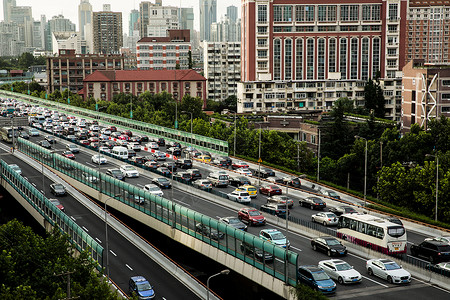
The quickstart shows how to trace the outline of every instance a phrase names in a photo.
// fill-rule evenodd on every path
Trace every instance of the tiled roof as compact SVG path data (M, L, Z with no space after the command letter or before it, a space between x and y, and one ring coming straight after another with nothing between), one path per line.
M87 76L84 80L86 82L102 82L117 81L121 82L144 81L172 81L176 80L191 81L206 81L206 78L193 70L189 69L190 70L98 70L91 74Z

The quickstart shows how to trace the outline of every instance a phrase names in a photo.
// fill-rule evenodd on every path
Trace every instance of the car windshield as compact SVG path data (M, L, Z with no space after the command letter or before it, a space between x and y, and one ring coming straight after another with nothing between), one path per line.
M259 216L262 214L258 211L254 210L250 211L249 210L249 215L252 216Z
M316 203L322 203L323 201L321 199L317 198L312 198L313 202Z
M329 191L329 195L333 197L338 196L338 194L337 193L333 191Z
M313 275L313 277L316 281L320 281L327 280L329 279L328 275L324 272L315 272L311 274Z
M341 263L343 264L338 264L336 265L336 269L339 271L343 271L350 270L353 268L347 263Z
M272 239L275 240L280 240L285 239L285 237L281 232L278 232L271 234Z
M333 239L326 239L326 241L327 245L331 246L338 245L341 243L337 240Z
M169 181L165 178L159 178L158 180L160 181L158 182L165 183Z
M55 199L51 199L50 201L52 201L50 202L57 206L61 204L60 203L59 200Z
M64 186L61 184L55 184L54 187L56 189L64 189Z
M135 169L134 168L130 166L124 166L124 169L127 170L131 171Z
M157 187L149 187L148 190L151 191L159 191L161 190Z
M144 291L151 290L152 288L152 286L147 282L145 282L137 285L138 291Z
M401 268L397 263L393 262L389 263L387 263L385 264L386 270L394 270L401 269Z
M438 251L441 252L450 252L450 245L442 245L438 246Z
M237 224L241 223L238 218L230 218L228 219L229 223L230 224Z
M246 189L249 191L257 191L257 189L253 187L250 187Z
M276 190L281 189L277 186L273 185L269 187L269 188L273 190Z
M113 170L110 172L114 175L121 175L123 174L119 171L121 170Z

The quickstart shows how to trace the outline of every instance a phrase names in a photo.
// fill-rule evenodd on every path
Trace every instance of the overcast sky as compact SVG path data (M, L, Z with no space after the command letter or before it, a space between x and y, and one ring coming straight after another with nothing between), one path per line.
M78 6L81 0L16 0L17 6L31 6L34 20L39 20L42 14L46 15L47 20L52 18L54 16L61 14L63 15L77 25L77 30L79 30L78 25ZM92 6L94 11L101 11L104 4L111 4L111 10L115 12L122 12L123 24L124 33L128 33L128 24L129 14L132 9L139 9L140 0L89 0ZM194 7L194 29L199 30L199 0L162 0L162 5L182 7ZM217 0L217 18L220 22L220 17L226 14L226 7L233 5L238 7L238 13L240 17L240 0ZM3 2L0 2L0 17L3 21ZM155 0L150 0L153 4Z

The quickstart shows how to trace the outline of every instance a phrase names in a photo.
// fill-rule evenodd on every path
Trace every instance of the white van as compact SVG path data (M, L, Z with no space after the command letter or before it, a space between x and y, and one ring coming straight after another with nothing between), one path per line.
M126 147L120 146L114 146L112 150L111 149L111 154L114 158L115 157L122 159L128 159L128 149Z

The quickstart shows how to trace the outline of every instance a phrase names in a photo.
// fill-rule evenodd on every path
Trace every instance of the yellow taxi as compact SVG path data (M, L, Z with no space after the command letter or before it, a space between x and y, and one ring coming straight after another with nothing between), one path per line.
M236 190L245 191L249 194L251 198L256 198L258 193L257 188L251 185L243 185L236 189Z
M196 159L202 162L209 163L211 162L211 156L207 155L201 155L196 158Z

